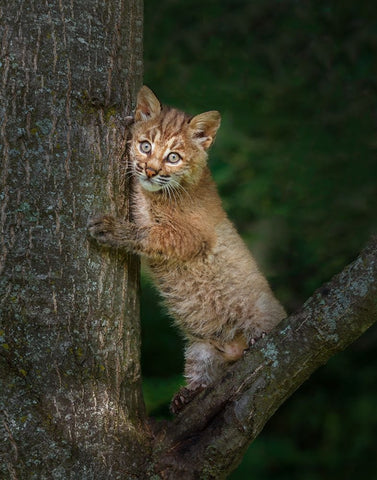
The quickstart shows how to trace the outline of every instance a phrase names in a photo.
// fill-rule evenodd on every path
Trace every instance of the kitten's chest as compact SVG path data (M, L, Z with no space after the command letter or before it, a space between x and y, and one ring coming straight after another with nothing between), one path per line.
M136 191L133 196L132 209L132 216L135 223L141 227L145 227L151 225L152 221L152 216L149 203L147 200L140 192Z
M132 210L133 221L140 227L149 227L158 224L163 223L166 217L170 217L168 210L170 210L166 206L162 206L150 201L150 199L144 195L141 191L135 193Z

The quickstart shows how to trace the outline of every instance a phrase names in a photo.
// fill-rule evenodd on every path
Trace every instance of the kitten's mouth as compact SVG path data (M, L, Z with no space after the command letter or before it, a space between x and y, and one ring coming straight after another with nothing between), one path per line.
M163 186L157 182L155 178L139 177L139 180L142 187L146 190L151 192L155 192L160 190L164 187Z

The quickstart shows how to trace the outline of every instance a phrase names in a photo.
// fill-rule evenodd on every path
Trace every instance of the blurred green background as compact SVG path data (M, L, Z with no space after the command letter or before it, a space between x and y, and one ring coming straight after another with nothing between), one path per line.
M253 252L279 298L291 313L323 283L354 259L371 234L377 231L377 4L371 1L273 0L145 0L145 83L152 88L162 101L193 114L212 109L218 109L224 119L210 157L210 165L227 211ZM357 342L318 371L282 406L249 449L242 463L229 478L236 479L280 480L377 479L377 331L374 327ZM149 413L157 417L167 415L169 400L182 381L182 339L160 307L153 287L143 278L142 308L144 389Z

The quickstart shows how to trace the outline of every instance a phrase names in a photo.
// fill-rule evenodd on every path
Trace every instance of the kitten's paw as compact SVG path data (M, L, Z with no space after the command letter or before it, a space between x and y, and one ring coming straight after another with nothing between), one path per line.
M134 123L134 117L135 116L132 115L124 117L123 122L124 122L124 126L128 127L129 126Z
M183 386L174 396L171 402L170 407L170 411L174 414L178 414L184 409L186 405L192 401L194 397L202 391L206 387L200 386L192 390Z
M99 216L90 217L88 221L87 226L89 234L99 242L105 244L112 244L113 242L116 224L116 220L113 216L109 215L101 215Z

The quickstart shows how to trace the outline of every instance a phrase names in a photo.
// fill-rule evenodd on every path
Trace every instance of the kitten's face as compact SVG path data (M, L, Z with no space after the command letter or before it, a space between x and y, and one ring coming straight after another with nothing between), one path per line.
M213 142L220 120L219 112L207 112L192 118L176 109L162 108L159 102L152 92L146 87L142 87L139 93L132 134L130 153L133 169L142 187L149 192L163 191L172 192L181 188L185 188L198 182L206 162L207 156L206 151Z
M206 154L204 149L194 143L189 133L188 122L189 118L179 111L171 109L152 119L139 121L134 125L132 138L131 153L134 171L143 188L152 192L161 190L178 189L182 183L194 183L206 163Z

